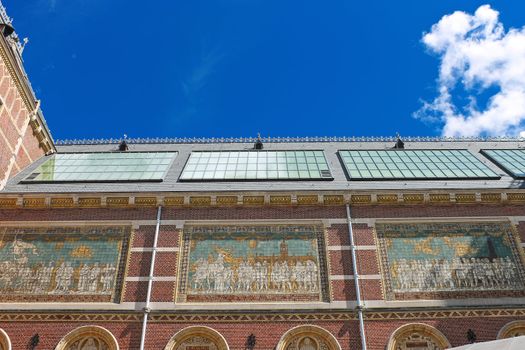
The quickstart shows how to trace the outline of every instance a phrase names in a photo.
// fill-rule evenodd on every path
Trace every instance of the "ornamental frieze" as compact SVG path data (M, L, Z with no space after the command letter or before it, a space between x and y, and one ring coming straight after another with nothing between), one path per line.
M131 230L129 226L106 226L104 227L53 227L47 228L25 227L8 227L0 228L0 297L2 301L55 302L119 302L124 272L126 266Z

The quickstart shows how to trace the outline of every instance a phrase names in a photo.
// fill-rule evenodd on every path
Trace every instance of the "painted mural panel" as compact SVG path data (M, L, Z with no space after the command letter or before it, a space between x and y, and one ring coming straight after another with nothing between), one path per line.
M300 301L323 300L327 294L326 271L324 252L324 236L322 227L315 225L288 225L258 226L190 226L185 228L183 239L183 252L177 301L256 301L295 300Z
M485 223L416 223L412 224L380 223L376 224L376 230L382 252L382 264L385 277L386 290L390 296L400 292L447 292L496 290L509 291L524 289L524 270L516 239L511 224L506 222L487 222Z
M125 268L130 235L130 227L117 226L119 227L87 227L17 228L8 227L0 228L0 298L5 301L85 301L102 302L117 301L120 297L121 283Z

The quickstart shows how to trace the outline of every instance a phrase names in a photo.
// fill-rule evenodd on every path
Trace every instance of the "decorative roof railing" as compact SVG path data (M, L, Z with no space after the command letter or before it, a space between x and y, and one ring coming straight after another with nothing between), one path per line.
M201 138L177 137L171 138L126 138L126 142L130 144L195 144L218 143L253 143L257 141L257 137L206 138L202 137ZM317 142L395 142L397 137L347 137L343 136L325 137L315 137L261 137L262 143L294 143ZM491 141L504 142L512 142L525 141L525 138L507 137L442 137L416 136L414 137L402 137L403 142L487 142ZM55 145L89 145L116 144L122 141L123 138L111 138L107 139L68 139L55 141Z

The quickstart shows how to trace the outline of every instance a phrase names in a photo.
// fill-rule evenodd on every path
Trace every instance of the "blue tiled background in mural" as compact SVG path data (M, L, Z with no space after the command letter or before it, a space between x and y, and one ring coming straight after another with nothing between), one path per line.
M0 241L0 261L4 262L7 261L19 262L26 259L27 264L33 266L40 263L67 261L71 263L73 267L77 267L84 263L115 264L118 260L121 241L107 235L87 236L75 234L66 236L50 235L42 238L42 235L20 234L21 235L7 237Z
M192 235L192 244L191 255L192 261L201 258L208 259L209 255L213 255L220 251L226 252L233 257L240 258L246 258L258 256L263 256L279 258L280 254L280 247L284 241L287 246L287 251L289 256L310 256L313 258L317 258L317 241L315 235L311 232L289 232L285 235L267 232L261 234L242 232L215 234L211 237L205 234L196 234Z
M389 286L395 291L406 291L498 289L517 289L523 286L523 268L510 223L431 223L399 224L377 223L376 229L383 254L382 258Z
M187 229L185 233L188 241L185 255L187 259L187 284L189 293L206 294L283 294L294 292L319 295L320 289L318 240L319 228L311 226L291 226L225 226L219 227L197 226Z
M0 231L0 293L55 295L83 294L88 295L112 295L115 287L124 244L129 232L122 227L88 228L5 228Z

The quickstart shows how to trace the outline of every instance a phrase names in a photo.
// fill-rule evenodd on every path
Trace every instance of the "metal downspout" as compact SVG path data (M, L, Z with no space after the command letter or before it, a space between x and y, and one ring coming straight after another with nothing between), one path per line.
M145 340L147 327L147 323L150 311L150 302L151 294L155 263L157 248L158 236L160 228L161 218L162 206L158 206L157 217L153 246L150 269L148 280L148 284L146 300L146 304L143 310L144 310L142 329L141 335L140 350L144 350Z
M346 208L347 220L349 232L350 246L355 287L356 292L357 308L361 341L362 346L362 350L366 350L367 349L365 333L363 315L363 304L361 298L360 288L359 283L359 276L357 267L356 256L356 247L354 242L353 229L352 227L350 207L349 204L346 204Z

